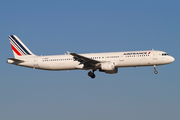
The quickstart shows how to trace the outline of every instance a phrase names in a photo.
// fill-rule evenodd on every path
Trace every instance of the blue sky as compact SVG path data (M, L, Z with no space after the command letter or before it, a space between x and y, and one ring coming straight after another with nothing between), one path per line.
M0 120L48 120L50 119L55 120L59 119L64 120L108 120L112 119L117 120L121 119L126 120L180 120L180 87L179 61L180 57L179 53L180 37L180 0L153 0L149 1L139 0L136 1L130 0L93 1L82 0L72 1L64 0L44 1L40 0L38 1L10 0L8 1L1 1L0 8L0 38L2 42L0 46L1 56L0 62L1 66L0 93ZM159 73L155 76L153 67L129 68L119 68L119 73L114 75L109 75L104 73L96 72L97 79L93 80L87 76L87 71L47 71L37 70L6 64L7 57L13 57L12 52L7 35L16 34L28 47L35 55L46 55L63 54L67 51L79 53L108 52L139 50L148 50L153 49L165 51L171 55L176 59L174 63L168 65L156 67Z

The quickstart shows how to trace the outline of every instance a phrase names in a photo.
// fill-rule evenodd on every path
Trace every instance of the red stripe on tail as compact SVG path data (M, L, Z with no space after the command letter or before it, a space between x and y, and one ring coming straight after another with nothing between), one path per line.
M17 55L22 56L20 52L11 44L11 46L13 50Z

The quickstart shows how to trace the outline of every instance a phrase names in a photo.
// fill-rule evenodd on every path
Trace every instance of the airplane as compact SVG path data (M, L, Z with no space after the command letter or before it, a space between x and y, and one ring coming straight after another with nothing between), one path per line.
M95 78L95 76L94 72L97 70L101 71L99 72L104 72L108 74L113 74L118 73L118 68L125 67L132 67L149 66L153 66L154 68L154 73L157 74L156 66L168 64L174 62L175 58L171 56L166 53L166 52L155 50L134 51L118 52L97 53L83 54L79 54L68 52L64 55L58 55L42 56L38 56L32 53L19 38L15 35L9 35L9 38L12 49L14 56L14 58L8 58L7 63L36 69L47 70L51 70L55 71L62 70L89 70L88 75L89 77L94 78Z

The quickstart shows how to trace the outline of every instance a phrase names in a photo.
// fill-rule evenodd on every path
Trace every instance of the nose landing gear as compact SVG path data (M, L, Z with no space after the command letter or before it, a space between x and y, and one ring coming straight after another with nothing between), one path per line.
M154 65L154 73L157 74L158 72L156 69L156 65Z
M88 77L89 76L94 79L95 78L94 69L93 71L89 71L88 73Z

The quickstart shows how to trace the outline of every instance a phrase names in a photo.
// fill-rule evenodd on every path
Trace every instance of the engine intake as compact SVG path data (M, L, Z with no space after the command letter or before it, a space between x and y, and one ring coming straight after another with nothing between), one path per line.
M115 66L113 62L107 62L105 63L101 63L101 70L114 70L115 68Z
M104 72L110 74L114 74L118 72L118 68L114 66L116 65L112 62L107 62L105 63L101 63L101 69L99 69L100 72Z

